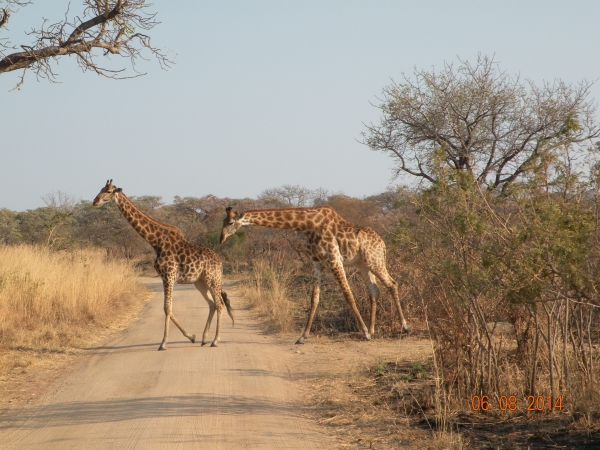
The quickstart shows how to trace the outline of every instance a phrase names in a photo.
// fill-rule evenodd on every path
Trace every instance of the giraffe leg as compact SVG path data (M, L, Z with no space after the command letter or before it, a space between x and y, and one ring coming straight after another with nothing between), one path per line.
M212 297L213 297L216 309L217 319L215 338L211 344L211 347L217 347L220 339L221 322L223 309L224 305L224 301L221 295L221 287L220 283L216 283L219 284L214 286L209 286L209 289Z
M209 298L208 294L209 290L208 286L204 280L197 280L194 284L199 291L202 295L208 304L209 308L209 312L206 323L202 338L202 347L206 344L208 340L208 335L211 324L216 308L215 302Z
M189 339L192 343L195 343L195 339L196 337L194 333L194 335L190 335L182 326L177 320L173 314L171 312L170 317L173 322L179 329L185 337Z
M163 339L158 349L159 350L167 350L167 344L169 324L169 320L171 311L172 297L172 292L174 281L174 277L169 276L168 274L164 274L162 278L163 278L164 295L164 305L165 319L164 334Z
M377 267L373 267L372 270L375 274L389 290L394 299L399 316L401 320L402 327L405 332L409 332L410 328L407 323L404 316L400 301L398 290L398 284L389 274L385 266L379 265Z
M370 299L371 307L370 316L369 333L374 336L374 332L376 316L377 301L379 297L380 293L379 289L376 283L376 279L374 275L364 264L360 264L358 267L360 273L367 287Z
M163 274L164 298L165 326L163 340L158 350L166 350L167 348L168 331L169 325L169 320L170 318L183 334L186 337L193 343L195 342L195 335L190 335L180 324L172 313L172 294L175 277L175 274L169 274Z
M352 292L348 283L343 265L340 259L331 261L330 263L333 274L336 280L342 289L345 298L352 310L359 325L359 328L362 330L365 340L370 340L371 336L364 322L356 305Z
M304 344L306 338L308 338L316 310L319 302L320 296L320 290L322 279L322 267L321 263L313 261L314 275L314 281L312 293L311 298L311 304L308 316L306 325L302 334L295 343L297 344Z

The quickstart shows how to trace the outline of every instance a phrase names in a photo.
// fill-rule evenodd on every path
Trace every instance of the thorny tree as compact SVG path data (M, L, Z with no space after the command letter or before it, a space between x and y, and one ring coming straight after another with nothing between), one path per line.
M600 147L595 102L589 98L590 82L571 85L558 81L537 86L514 79L499 70L493 60L480 56L474 65L463 61L457 70L447 63L440 73L419 71L414 82L405 77L403 83L386 88L382 124L370 127L364 141L373 149L389 153L397 162L396 169L428 181L429 185L408 195L406 201L415 205L414 212L398 222L390 252L401 264L413 304L420 300L435 344L435 360L446 389L440 392L445 405L482 394L498 402L509 392L520 400L543 397L551 403L547 409L562 407L562 397L568 398L572 418L584 417L592 424L600 415L599 405L600 279ZM440 424L444 424L443 409L438 407Z
M287 184L277 188L270 188L265 190L260 194L259 199L276 201L278 200L291 207L302 207L309 206L311 202L318 194L318 192L314 192L307 188L297 185L289 185Z
M573 85L558 80L538 86L531 82L524 82L500 70L492 58L479 55L475 63L460 61L458 68L447 62L440 71L415 70L414 79L404 76L401 83L394 83L383 89L381 124L371 124L363 135L365 144L372 149L389 154L396 162L396 174L406 173L437 184L436 166L440 165L452 171L468 172L479 185L492 189L505 190L508 185L527 174L530 163L563 146L584 146L600 135L600 129L595 119L596 106L589 98L590 83L586 81Z
M33 38L31 45L17 45L1 34L6 33L10 17L33 2L26 0L0 0L0 74L18 70L24 70L18 86L23 83L26 70L30 69L39 78L55 79L55 74L51 65L52 60L65 55L75 55L79 65L83 71L90 70L100 75L111 78L126 78L144 75L136 69L136 60L140 58L144 59L144 53L154 56L163 68L168 67L171 62L161 50L152 46L148 35L142 32L150 30L159 23L155 19L156 14L147 11L152 5L143 0L83 0L83 12L81 16L71 14L69 5L63 20L50 25L45 19L39 28L34 28L27 34ZM108 58L111 54L129 59L135 75L125 76L123 67L115 69L101 66L97 63L98 58Z

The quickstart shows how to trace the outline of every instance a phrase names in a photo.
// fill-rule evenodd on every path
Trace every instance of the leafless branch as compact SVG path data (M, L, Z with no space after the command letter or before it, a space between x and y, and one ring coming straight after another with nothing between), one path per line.
M14 88L9 91L10 92L14 91L15 90L19 90L22 85L23 85L26 72L27 68L25 68L22 73L20 81L17 84Z
M137 71L136 64L137 58L148 59L145 54L155 58L162 68L168 68L172 62L160 49L152 46L150 36L144 33L159 24L154 13L147 12L152 5L143 0L83 0L83 17L74 16L71 20L68 7L63 20L50 25L44 20L41 26L25 34L34 37L34 42L30 45L20 45L20 50L7 54L6 49L18 49L6 39L0 41L0 74L17 70L31 69L38 78L46 78L53 82L56 76L51 65L52 61L62 56L69 55L76 56L79 67L84 71L90 70L105 77L119 79L136 77L145 74ZM118 55L129 60L135 75L124 75L125 68L104 68L97 63L98 56L110 59L110 55ZM0 0L0 4L24 6L30 2L12 0ZM11 10L4 7L0 22L0 28L7 22ZM22 85L24 77L17 86Z
M382 102L378 107L382 112L381 123L368 125L362 141L372 149L387 153L396 161L396 174L405 173L436 183L444 170L470 173L476 182L491 189L502 189L518 179L523 178L539 158L566 146L582 146L600 137L600 127L595 119L596 105L589 98L591 83L568 84L559 80L538 86L530 82L526 83L500 70L494 59L479 55L475 63L460 60L458 68L447 62L440 71L415 70L413 78L403 75L402 83L394 83L384 89Z

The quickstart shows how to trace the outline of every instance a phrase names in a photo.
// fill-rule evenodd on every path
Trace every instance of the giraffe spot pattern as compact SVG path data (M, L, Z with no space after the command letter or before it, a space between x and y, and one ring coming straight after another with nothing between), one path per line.
M226 227L234 231L243 225L256 225L277 228L290 228L301 231L307 238L305 248L314 264L316 280L320 280L321 265L331 270L339 284L361 327L366 332L366 328L357 310L352 293L347 282L343 264L352 264L358 267L372 295L377 296L379 292L375 283L375 277L382 281L394 298L403 327L407 329L405 320L400 305L397 284L391 277L387 271L385 243L370 227L361 227L346 221L329 206L310 208L297 208L262 210L253 210L238 212L233 218L236 222L232 225L225 219L222 234L225 238L231 234ZM311 306L302 339L308 335L315 307ZM319 282L316 281L313 290L318 302Z
M208 288L212 301L207 297L205 292L200 291L211 307L211 311L216 310L217 314L217 329L214 343L219 339L222 306L225 306L221 295L222 281L222 263L218 255L209 249L192 244L186 240L178 228L157 221L141 211L119 190L113 187L111 179L101 191L93 202L94 206L98 206L103 201L114 201L123 215L137 232L152 246L156 253L154 264L155 269L163 281L165 298L164 305L165 314L178 324L172 313L172 287L175 282L180 283L193 284L200 283ZM166 348L167 334L166 327L164 337L160 349ZM184 329L177 325L185 336L193 341L193 336L188 334ZM203 343L207 336L209 323L208 321L203 336Z

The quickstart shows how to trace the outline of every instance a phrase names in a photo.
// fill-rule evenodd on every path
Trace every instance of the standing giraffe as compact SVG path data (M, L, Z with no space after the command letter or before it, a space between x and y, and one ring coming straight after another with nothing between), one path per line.
M191 342L195 343L195 335L188 334L176 319L172 312L172 292L174 283L195 285L209 305L209 313L202 339L202 345L206 345L209 330L215 311L217 312L217 324L215 337L211 346L216 347L220 338L222 306L224 303L230 318L234 320L229 301L226 294L221 291L222 283L222 263L219 257L210 249L194 245L187 241L180 230L176 227L162 223L152 218L135 206L120 189L114 186L111 179L106 184L94 200L93 205L98 206L105 202L114 201L123 215L137 232L153 247L157 255L154 265L157 272L162 279L164 288L164 302L165 320L164 337L158 350L166 350L169 324L169 318ZM208 295L208 291L212 295L212 301Z
M364 334L365 339L369 340L374 332L377 299L379 295L379 289L376 283L376 276L388 288L394 299L404 330L409 331L400 303L397 282L389 275L386 265L386 249L383 240L371 228L358 226L346 221L329 206L322 206L311 208L293 208L254 210L236 212L230 207L226 208L227 217L224 219L220 243L222 243L243 225L254 225L295 230L304 233L308 240L306 247L313 262L315 277L311 299L311 305L304 331L295 344L302 344L308 338L316 309L318 305L323 268L327 267L331 270L355 316L358 323ZM357 267L368 288L371 304L370 325L368 330L359 312L347 280L344 265Z

